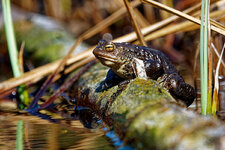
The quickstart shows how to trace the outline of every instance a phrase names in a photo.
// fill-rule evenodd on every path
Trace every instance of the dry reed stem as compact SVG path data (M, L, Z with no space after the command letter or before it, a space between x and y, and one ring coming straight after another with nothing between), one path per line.
M213 95L212 108L212 113L215 117L216 116L216 112L218 109L217 110L218 104L218 99L219 83L218 77L219 75L219 70L221 62L225 47L225 43L224 42L223 46L220 57L219 56L219 61L218 61L216 69L215 78L214 84L215 84ZM212 46L214 50L215 46L214 45L211 41L211 46Z
M23 56L25 44L25 42L23 41L20 48L19 53L19 62L20 72L23 73L24 73L23 62Z
M225 10L219 10L212 12L210 15L210 17L216 18L218 20L222 18L220 17L225 17L225 16L221 16L225 13ZM195 30L199 28L199 26L195 24L195 25L189 27L182 30L184 32L191 31ZM216 26L220 26L218 22L216 24L214 20L214 23L211 18L210 20L210 23L215 25ZM200 13L201 12L197 12L199 16Z
M143 27L141 28L149 26L150 24L146 19L140 12L137 8L135 10L134 8L135 15L138 17L136 17L138 24L139 22L140 27Z
M19 77L15 78L12 78L8 80L4 81L0 83L0 93L1 93L10 89L18 86L25 83L29 83L30 84L35 83L40 80L45 76L53 72L59 65L62 60L63 59L56 61L45 65L37 68L25 73ZM95 47L96 46L92 46L84 51L76 54L72 56L66 61L66 65L70 65L75 62L79 61L90 56L93 56L92 51ZM126 35L122 37L120 37L120 40L116 39L113 41L126 42L130 42L128 36Z
M218 22L215 20L210 18L210 23L215 26L224 30L225 30L225 26L219 22Z
M210 99L210 103L212 99L212 95L213 83L213 59L212 52L209 47L208 52L208 88L207 99ZM209 102L210 106L211 106L211 105ZM211 112L211 110L208 111Z
M143 35L145 35L156 30L165 26L178 19L179 19L179 17L174 15L175 16L172 16L166 19L154 24L142 29L142 31ZM136 39L136 35L133 31L132 33L130 33L120 38L116 38L118 39L114 41L118 42L122 40L121 39L125 38L125 36L128 41L134 41ZM183 11L185 13L190 13L196 10L196 9L200 9L201 5L201 3L200 3L196 4L196 5L189 8Z
M180 11L174 9L162 4L152 0L141 0L144 2L152 5L159 8L169 12L176 15L186 19L196 24L200 25L201 23L202 22L198 19L184 13ZM221 28L215 27L213 24L211 27L211 31L212 30L220 34L225 35L225 30L224 30Z
M68 74L75 70L76 69L83 66L84 65L91 61L95 59L94 55L89 55L91 56L88 56L73 64L67 68L66 67L63 73L64 74ZM56 76L53 81L54 82L61 78L61 74L60 74L56 75Z
M211 43L211 47L212 47L217 57L220 58L221 54L219 54L219 53L215 47L213 43ZM225 68L225 64L223 60L221 60L221 62L224 68Z
M21 76L16 78L12 78L8 80L4 81L0 83L0 90L1 94L2 92L17 86L21 85L21 84L29 82L29 84L35 83L36 82L43 78L45 76L53 72L59 65L62 60L58 60L58 61L53 62L37 68L25 73ZM87 49L87 51L82 52L72 56L72 57L68 59L66 64L69 65L82 59L91 55L91 52L94 47L90 47L92 48Z
M84 38L82 39L87 39L94 35L98 33L103 29L109 26L118 20L126 13L126 9L125 6L121 8L117 11L102 21L94 26L94 27L88 30L83 34L80 36ZM131 3L132 8L133 7L135 7L141 4L142 3L138 0L137 0Z
M76 63L75 63L69 67L65 69L64 74L67 74L82 66L95 59L94 55L90 55L89 57L82 60Z
M149 23L152 24L156 23L154 11L154 7L150 5L144 4L143 3L144 14Z
M186 21L175 25L170 26L154 32L155 33L151 33L151 34L146 36L145 39L147 41L170 34L180 32L186 31L190 31L196 29L200 28L199 27L199 26L191 22ZM213 17L221 15L225 13L225 10L217 10L219 11L212 12L210 15L210 17ZM192 28L189 28L190 27Z
M130 17L134 28L136 32L138 38L141 44L141 45L146 46L147 46L146 42L144 41L144 37L140 30L140 28L138 24L135 19L135 15L133 9L130 5L128 1L129 0L124 0L124 3L127 9L128 13Z

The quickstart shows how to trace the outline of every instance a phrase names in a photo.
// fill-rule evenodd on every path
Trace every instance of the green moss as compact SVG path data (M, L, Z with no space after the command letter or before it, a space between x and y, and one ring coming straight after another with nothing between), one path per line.
M158 102L163 102L168 103L168 101L174 101L174 100L164 89L160 88L156 82L152 80L146 80L138 78L135 78L127 87L117 98L113 103L111 108L110 109L111 113L118 113L122 114L126 112L127 112L126 119L132 118L135 114L140 112L140 111L149 105L154 104Z
M100 84L104 80L108 70L109 69L99 63L87 71L82 77L79 81L80 90L89 89L89 97L96 100L95 102L99 107L99 108L104 110L107 104L109 104L108 114L112 115L113 119L119 124L126 122L147 107L152 104L160 102L167 103L171 101L175 101L166 90L160 87L156 81L137 78L131 81L124 90L120 93L117 85L103 92L97 92L95 91ZM109 103L110 99L111 103Z

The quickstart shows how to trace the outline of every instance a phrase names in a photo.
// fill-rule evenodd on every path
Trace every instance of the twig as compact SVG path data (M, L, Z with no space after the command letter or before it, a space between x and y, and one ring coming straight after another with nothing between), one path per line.
M184 13L180 11L174 9L162 4L152 0L141 0L144 2L152 5L156 7L160 7L159 8L167 11L181 17L186 19L196 24L200 25L201 23L202 22L198 19ZM225 35L225 30L221 29L223 28L215 27L213 24L211 27L211 31L212 30L220 34Z
M135 19L135 15L133 9L130 5L128 1L129 0L124 0L124 3L127 9L129 15L132 21L134 29L135 29L137 36L140 42L143 46L147 46L146 42L144 40L143 34L141 33L140 28L138 24Z

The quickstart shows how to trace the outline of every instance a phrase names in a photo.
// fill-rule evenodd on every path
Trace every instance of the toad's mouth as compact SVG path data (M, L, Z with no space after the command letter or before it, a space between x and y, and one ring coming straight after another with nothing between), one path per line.
M117 58L108 56L106 55L98 55L95 57L101 61L108 61L116 63L118 61Z

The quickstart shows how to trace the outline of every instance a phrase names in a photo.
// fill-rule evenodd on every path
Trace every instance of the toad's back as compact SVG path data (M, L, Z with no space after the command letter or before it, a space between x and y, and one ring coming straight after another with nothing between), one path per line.
M117 51L123 53L124 57L133 58L137 58L144 61L151 60L155 61L162 65L163 69L165 74L177 73L177 71L173 64L172 64L168 58L165 54L158 50L152 49L148 47L143 46L139 46L128 43L115 43L116 47L119 50Z

